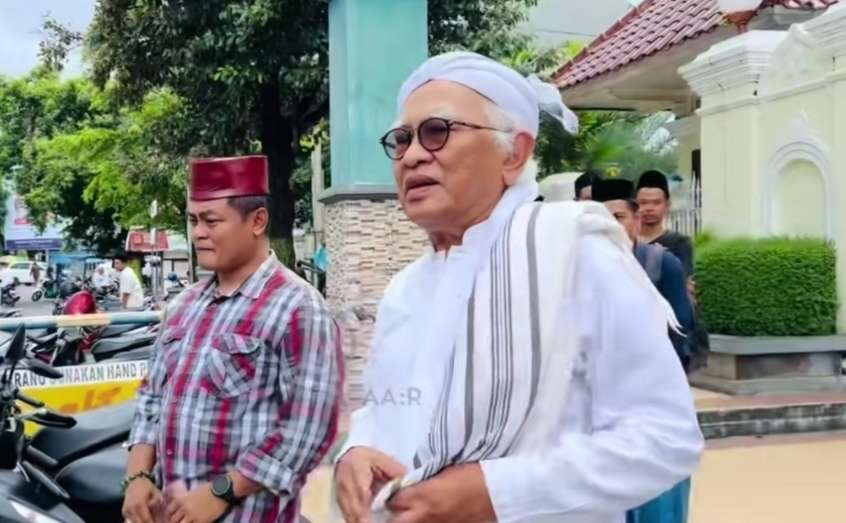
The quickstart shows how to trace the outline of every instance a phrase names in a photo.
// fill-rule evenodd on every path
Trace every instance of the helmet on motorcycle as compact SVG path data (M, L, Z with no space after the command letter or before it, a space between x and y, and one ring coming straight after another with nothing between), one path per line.
M96 301L92 294L88 291L81 291L70 296L66 302L62 314L69 315L92 314L97 312Z
M178 274L174 272L172 272L168 274L167 279L172 282L178 282L179 280Z

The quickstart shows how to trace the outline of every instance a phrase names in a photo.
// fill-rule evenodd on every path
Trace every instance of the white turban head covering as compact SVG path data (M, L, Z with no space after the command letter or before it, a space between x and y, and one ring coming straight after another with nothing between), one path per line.
M562 102L560 93L554 85L544 82L534 75L525 78L513 69L487 57L472 52L449 52L430 58L414 71L401 87L397 101L397 114L401 114L408 97L417 89L431 80L445 80L457 83L474 90L516 118L519 128L537 137L539 126L539 112L544 111L559 122L571 134L578 132L578 117Z

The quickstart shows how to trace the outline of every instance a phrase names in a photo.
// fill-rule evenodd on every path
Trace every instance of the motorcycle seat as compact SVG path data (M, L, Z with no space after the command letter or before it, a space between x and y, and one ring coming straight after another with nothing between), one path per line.
M96 342L92 348L91 352L94 357L95 361L99 361L110 358L119 353L142 347L151 346L154 344L156 337L154 334L147 334L130 337L125 337L102 339Z
M36 336L29 337L29 341L30 341L36 345L31 350L38 351L36 350L47 348L48 346L52 346L59 336L59 333L49 333L51 334L46 334L39 337L34 337Z
M126 473L127 451L121 447L116 447L87 456L69 464L56 475L55 479L68 493L71 497L73 504L81 503L105 508L111 506L119 514L123 499L121 488L121 483Z
M109 361L127 361L148 360L153 353L152 346L147 346L118 353L109 359Z
M81 413L75 416L77 423L73 428L68 429L45 427L39 430L32 439L31 446L56 460L60 468L83 456L89 455L99 450L124 442L128 437L133 420L135 409L135 402L127 402Z
M116 337L138 328L137 325L128 324L126 325L111 325L107 326L102 329L100 334L101 338L107 338Z

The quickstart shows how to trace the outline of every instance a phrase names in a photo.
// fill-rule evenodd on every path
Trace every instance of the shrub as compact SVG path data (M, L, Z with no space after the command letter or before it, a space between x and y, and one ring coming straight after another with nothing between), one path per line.
M703 318L710 332L742 336L781 336L826 335L835 333L837 308L835 265L836 256L834 246L821 239L768 238L759 239L709 240L697 254L696 267L697 292Z
M697 251L705 247L712 242L717 239L716 235L712 231L708 229L704 229L697 233L693 238L693 245L695 250Z

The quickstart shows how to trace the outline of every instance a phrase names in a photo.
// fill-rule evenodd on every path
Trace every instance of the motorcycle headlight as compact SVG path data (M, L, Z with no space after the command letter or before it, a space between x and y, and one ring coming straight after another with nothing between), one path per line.
M61 523L61 522L43 514L36 510L10 499L9 502L12 506L26 521L36 523Z

